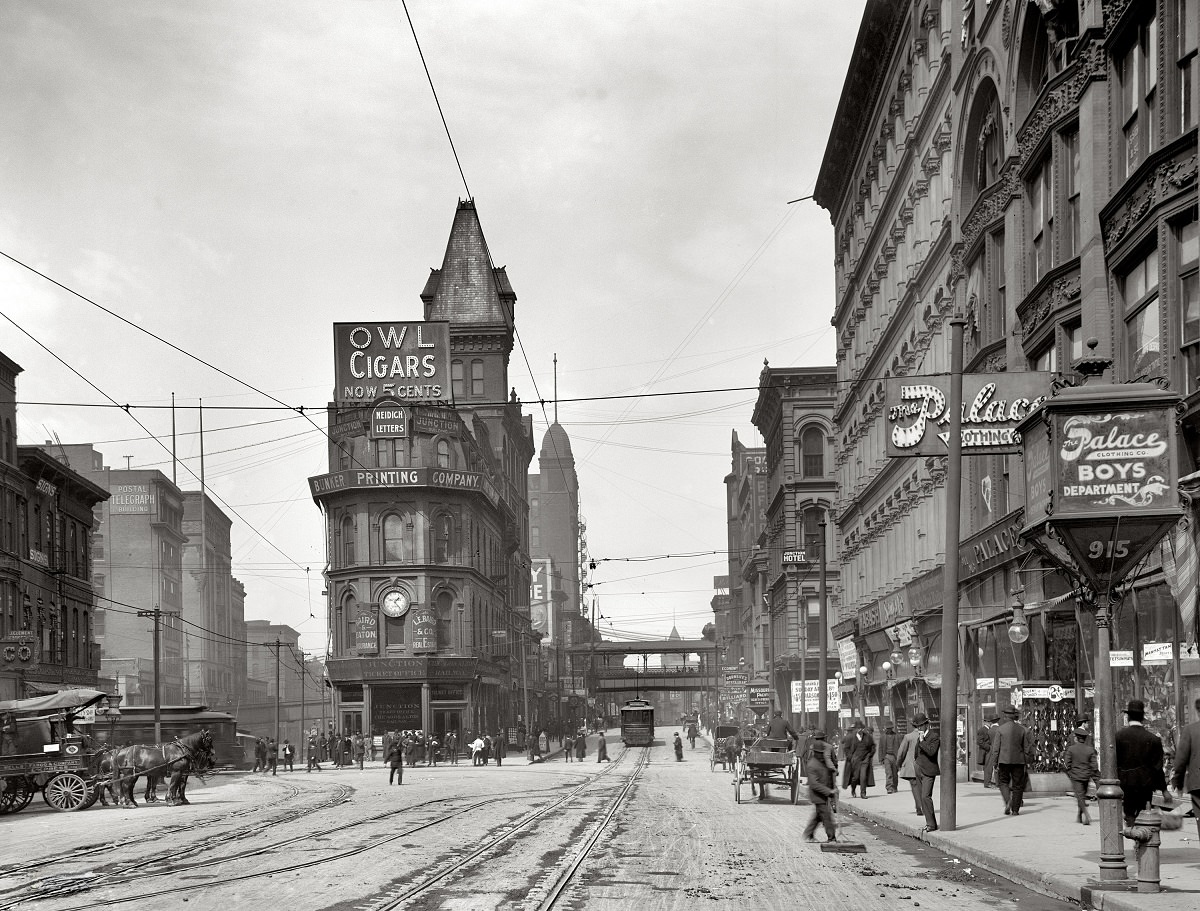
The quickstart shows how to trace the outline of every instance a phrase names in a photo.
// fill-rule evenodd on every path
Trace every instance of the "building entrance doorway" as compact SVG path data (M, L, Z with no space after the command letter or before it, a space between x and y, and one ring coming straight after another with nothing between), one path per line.
M432 712L433 719L433 730L438 741L444 744L446 736L450 731L457 732L459 748L464 745L464 731L462 725L463 708L445 709L435 708Z
M362 732L362 713L360 709L359 711L344 711L341 713L342 721L341 734L353 734Z

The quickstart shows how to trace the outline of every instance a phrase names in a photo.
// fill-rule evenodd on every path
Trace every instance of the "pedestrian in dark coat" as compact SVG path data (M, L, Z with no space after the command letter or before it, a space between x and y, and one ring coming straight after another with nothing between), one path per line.
M606 762L610 761L608 755L605 736L603 730L598 734L597 753L597 762ZM682 741L679 739L679 749L682 750Z
M283 760L287 771L292 773L295 750L288 739L285 739L282 749Z
M272 775L277 775L278 755L279 750L275 740L272 738L268 740L266 747L266 760ZM266 770L264 767L264 774Z
M563 742L564 754L567 762L573 762L574 736L568 732L565 736Z
M675 759L679 762L683 761L683 744L679 733L675 731L673 744L674 748Z
M1165 773L1163 768L1164 754L1162 743L1158 736L1144 727L1144 703L1138 699L1129 702L1126 711L1129 724L1116 732L1115 741L1118 779L1123 792L1123 812L1126 825L1132 826L1138 814L1149 805L1154 791L1166 791Z
M862 721L857 721L847 744L848 752L846 758L849 774L849 786L854 797L856 787L864 800L867 796L867 787L874 786L873 767L872 763L876 748L873 737Z
M1189 793L1199 834L1200 832L1200 698L1195 701L1195 716L1198 720L1183 727L1179 737L1173 767L1173 785L1182 798L1184 793Z
M993 788L997 786L995 780L995 759L992 754L991 747L999 727L1000 717L994 713L985 718L986 727L982 728L977 737L977 744L981 752L980 757L983 767L983 780L985 788Z
M266 772L266 744L264 738L257 738L255 742L255 765L252 772Z
M923 806L916 769L916 744L920 735L920 731L914 727L902 739L897 755L899 769L898 776L908 782L914 801L916 815L924 815Z
M889 723L880 739L879 752L882 757L885 776L885 788L887 793L895 793L898 789L898 774L899 766L897 757L902 738L896 731L893 724Z
M1068 746L1064 754L1064 764L1067 777L1071 782L1077 805L1077 822L1090 826L1090 818L1087 808L1088 782L1095 780L1098 784L1099 774L1096 749L1087 740L1089 733L1087 726L1081 725L1074 730L1075 741Z
M1005 808L1005 815L1019 815L1027 782L1027 764L1034 760L1033 740L1028 730L1018 722L1018 710L1011 705L1002 710L1006 720L1000 725L992 739L990 755L995 763L998 786Z
M501 767L503 759L506 757L507 749L506 738L502 732L498 732L493 738L493 748L497 767Z
M366 748L365 742L361 732L354 736L352 743L353 759L358 763L359 769L363 771Z
M575 740L575 754L576 760L582 762L586 755L586 737L585 732L580 731Z
M923 814L926 820L925 831L934 831L938 830L933 801L933 791L936 778L939 773L939 756L940 740L939 731L931 726L927 717L923 714L919 714L912 720L919 734L914 744L915 754L915 767Z
M833 817L833 804L838 796L834 780L836 761L832 761L828 751L830 745L826 741L826 733L822 730L815 730L812 735L812 741L806 766L806 771L809 797L813 805L813 813L804 830L803 837L805 841L812 842L818 824L823 824L828 842L836 841L836 829Z
M456 731L451 731L446 735L445 742L445 751L452 765L457 765L459 757L458 754L458 736Z
M393 784L402 785L403 781L403 766L404 758L402 742L397 738L392 738L389 743L388 750L385 758L390 769L389 778L389 786Z
M313 770L322 771L319 761L320 751L319 742L319 737L315 734L310 734L308 741L308 752L306 773Z

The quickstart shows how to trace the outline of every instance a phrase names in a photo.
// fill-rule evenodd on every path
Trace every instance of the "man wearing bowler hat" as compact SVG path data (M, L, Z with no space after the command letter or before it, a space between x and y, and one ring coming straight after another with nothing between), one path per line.
M916 779L919 791L921 806L926 822L925 831L938 831L933 800L933 791L936 778L939 773L939 752L940 744L939 731L931 726L926 714L920 713L913 718L913 726L919 732L914 745L916 754L915 763Z
M1158 736L1143 726L1145 712L1142 700L1131 700L1126 709L1128 725L1116 732L1115 741L1118 779L1123 792L1123 813L1126 826L1132 826L1138 814L1148 806L1154 791L1166 791L1167 786L1163 764L1164 754L1162 743Z
M1018 710L1010 705L1003 710L1004 720L993 737L989 758L996 768L997 782L1005 807L1005 815L1019 815L1023 802L1023 795L1027 781L1026 765L1034 759L1033 741L1028 730L1018 722Z

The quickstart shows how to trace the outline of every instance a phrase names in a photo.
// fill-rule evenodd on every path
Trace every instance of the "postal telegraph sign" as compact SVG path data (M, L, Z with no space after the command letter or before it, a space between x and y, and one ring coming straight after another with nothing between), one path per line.
M1051 374L1043 372L992 373L963 375L963 403L961 421L962 452L963 456L1014 453L1021 451L1022 438L1016 426L1042 405L1051 389ZM950 415L949 374L888 379L885 388L885 416L888 428L886 450L888 457L914 457L943 456L948 453Z

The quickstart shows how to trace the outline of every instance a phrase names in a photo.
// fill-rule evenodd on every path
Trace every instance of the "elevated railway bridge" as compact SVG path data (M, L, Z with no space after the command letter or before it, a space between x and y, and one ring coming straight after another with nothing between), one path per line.
M693 692L714 693L717 685L716 644L706 639L663 639L659 640L630 642L602 641L574 646L568 651L574 668L588 668L596 696L612 699L619 695L628 698L651 692Z

